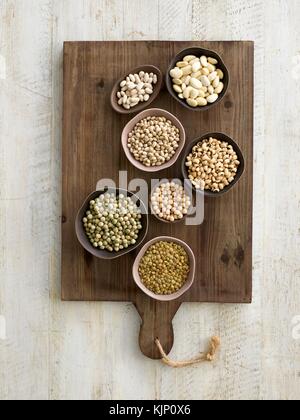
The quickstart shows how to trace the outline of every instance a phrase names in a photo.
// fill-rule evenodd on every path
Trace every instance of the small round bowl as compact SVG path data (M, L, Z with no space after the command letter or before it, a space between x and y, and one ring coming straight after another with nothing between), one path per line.
M77 215L75 223L75 228L77 237L80 243L84 249L94 256L98 258L104 259L111 260L121 257L131 252L141 245L144 241L146 237L148 232L149 222L148 217L147 210L143 202L134 194L122 189L115 189L109 188L104 191L96 191L89 195L84 202ZM116 197L122 194L128 197L132 197L139 206L142 212L142 220L141 218L142 229L139 234L136 244L118 252L110 252L106 250L101 250L93 247L88 238L85 232L84 227L82 221L86 214L86 212L89 208L89 204L91 200L93 200L103 194L108 193L116 193Z
M133 266L133 277L135 282L140 289L147 295L153 299L164 302L171 301L175 300L179 298L189 290L192 286L194 281L195 275L196 266L194 253L190 247L184 242L178 239L172 237L166 236L162 236L154 239L150 241L142 248L137 257ZM157 295L155 294L145 287L141 280L139 273L139 268L140 262L143 257L149 248L151 246L159 241L172 242L178 244L184 248L187 253L189 257L190 266L190 270L187 281L182 288L175 293L170 295Z
M152 108L154 109L149 109L142 112L133 118L125 127L122 134L121 140L124 151L127 158L133 166L142 171L151 173L161 171L170 167L174 165L178 159L185 145L186 137L185 129L181 123L174 115L167 111L162 109L156 108ZM154 117L152 116L164 117L171 121L179 130L180 134L180 142L179 147L176 152L174 156L167 162L161 166L149 167L145 166L140 162L135 159L131 153L128 147L128 136L138 122L148 117Z
M151 214L158 220L161 222L168 224L175 224L184 222L188 215L188 214L183 217L182 219L176 220L173 222L169 221L159 217L159 215L157 215L153 209L152 200L153 193L154 193L157 188L158 187L168 182L173 182L178 184L179 185L184 186L182 181L179 179L162 179L164 180L160 180L153 188L150 194L149 203L150 204L149 206L151 210ZM192 201L192 197L190 197L191 199Z
M144 65L138 67L127 73L116 82L113 88L111 95L111 105L114 110L120 114L131 114L135 113L140 112L148 107L157 97L160 93L163 81L163 77L162 73L158 67L151 65ZM153 93L147 102L142 102L137 105L129 110L127 110L118 104L118 100L117 95L118 91L120 91L120 83L130 74L137 74L142 71L144 71L149 73L153 73L157 75L157 83L153 87Z
M183 156L182 165L182 172L184 179L188 179L188 170L186 166L186 161L188 156L191 152L194 146L198 143L202 141L211 137L219 140L224 141L231 145L236 153L240 162L237 173L233 181L220 192L215 192L208 190L203 191L192 186L194 191L198 193L201 193L208 197L217 197L226 193L234 187L240 179L244 172L245 166L245 161L241 150L235 141L231 138L225 134L217 132L209 133L202 136L198 138L193 141L187 146Z
M214 51L198 47L193 47L185 49L175 56L171 62L167 71L166 78L166 83L167 89L171 96L183 106L189 110L202 112L211 109L215 106L222 101L226 94L229 86L230 81L230 77L229 72L225 64L220 55L215 52ZM224 74L224 78L222 81L224 84L224 88L222 92L216 102L212 104L207 104L209 105L201 107L199 106L194 108L189 105L188 104L185 99L180 99L176 93L173 88L173 83L172 79L170 75L170 71L175 67L177 62L181 61L186 55L194 55L199 58L203 55L217 59L218 61L217 67L222 70Z

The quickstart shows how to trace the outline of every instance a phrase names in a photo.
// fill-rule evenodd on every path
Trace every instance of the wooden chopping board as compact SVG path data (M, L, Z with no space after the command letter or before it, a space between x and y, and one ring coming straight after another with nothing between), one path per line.
M252 298L252 221L253 183L253 88L254 44L250 42L175 42L143 41L137 42L69 42L64 44L64 89L62 227L62 299L66 301L120 301L133 302L142 318L140 338L141 349L146 356L156 359L161 358L154 343L155 337L159 338L167 353L171 350L173 343L172 319L183 302L250 303ZM202 113L190 111L181 106L163 89L159 97L151 106L163 108L175 114L181 121L186 129L188 142L205 133L218 131L228 134L239 144L245 157L246 167L242 179L230 192L218 198L205 199L205 220L201 226L170 225L161 223L151 216L148 239L162 235L174 236L187 242L196 254L197 268L195 283L191 290L178 301L169 303L159 303L148 298L135 286L131 274L136 252L112 261L96 259L85 252L76 239L74 225L76 214L87 195L95 190L98 180L109 178L118 182L120 171L128 171L128 181L135 178L143 178L150 182L151 176L139 171L129 164L121 147L120 139L123 128L133 116L122 116L114 112L110 105L110 95L114 82L122 75L141 64L155 64L165 73L171 58L181 50L192 46L199 46L216 51L222 56L229 70L231 80L229 89L223 101L211 110ZM161 178L181 177L181 158L175 167L154 175Z

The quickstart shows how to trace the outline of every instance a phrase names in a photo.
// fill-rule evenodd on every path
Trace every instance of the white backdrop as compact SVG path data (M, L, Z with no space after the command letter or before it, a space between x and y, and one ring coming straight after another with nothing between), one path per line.
M299 185L300 165L300 120L299 115L300 93L300 2L295 0L32 0L0 0L0 326L0 399L251 399L300 398L300 341L293 331L293 318L300 314L300 192ZM218 363L180 370L174 370L147 359L140 352L138 344L139 318L132 305L104 303L61 303L60 297L61 127L62 103L62 44L68 40L254 40L256 44L255 123L254 259L254 302L251 306L187 304L180 309L174 322L176 341L172 354L173 358L188 358L203 350L211 334L219 334L222 339L222 352Z

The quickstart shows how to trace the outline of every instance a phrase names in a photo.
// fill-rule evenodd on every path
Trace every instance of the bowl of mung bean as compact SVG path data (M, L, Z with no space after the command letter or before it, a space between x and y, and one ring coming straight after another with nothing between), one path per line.
M77 215L75 223L76 234L79 241L83 248L95 257L105 259L113 259L118 258L132 251L142 244L148 232L148 216L146 207L142 201L134 194L122 189L117 189L109 188L104 191L96 191L89 195L84 202Z
M122 145L126 156L130 163L141 171L150 172L154 172L161 171L174 165L178 159L185 145L186 138L185 129L179 120L172 114L164 109L147 109L140 113L129 122L124 129L122 135Z
M226 193L236 185L242 176L245 169L245 161L241 150L235 141L224 133L215 132L206 134L196 139L189 144L185 150L182 162L182 173L184 178L190 181L195 192L201 192L208 197L217 197Z
M186 243L179 239L167 236L162 236L151 240L142 248L135 261L133 268L133 277L136 284L145 294L154 299L160 301L170 301L178 299L192 287L195 276L195 257L193 251Z

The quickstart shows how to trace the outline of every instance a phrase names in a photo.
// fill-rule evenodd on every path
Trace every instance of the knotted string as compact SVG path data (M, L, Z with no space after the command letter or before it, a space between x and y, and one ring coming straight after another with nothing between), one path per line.
M201 353L198 357L185 361L174 361L169 358L166 354L158 338L155 341L156 344L162 357L162 362L171 367L176 368L180 368L189 366L200 363L207 362L213 362L220 347L221 343L220 338L216 336L211 338L210 344L210 348L209 352L205 354Z

